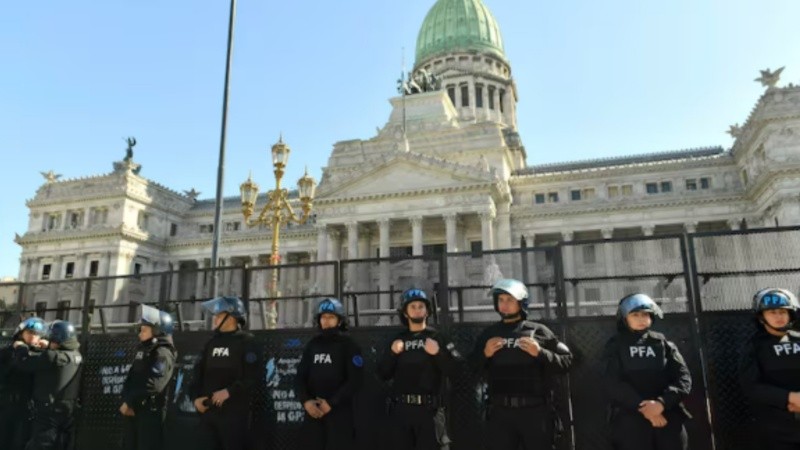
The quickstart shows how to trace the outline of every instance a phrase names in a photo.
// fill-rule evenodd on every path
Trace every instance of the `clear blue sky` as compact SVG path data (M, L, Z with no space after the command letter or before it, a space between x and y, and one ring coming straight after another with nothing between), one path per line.
M25 203L44 181L38 172L52 169L68 178L107 173L124 154L126 135L138 138L134 159L143 165L142 175L177 190L196 188L203 198L214 197L223 81L228 1L189 0L104 2L77 0L69 2L2 2L0 9L0 189L0 275L18 275L19 247L13 243L14 233L25 233L28 219ZM729 147L733 141L725 132L730 124L743 122L764 89L754 81L760 69L787 66L780 84L800 82L800 35L797 31L800 3L795 0L750 0L595 1L484 0L499 22L520 95L519 127L532 164L719 145ZM293 150L287 177L292 186L306 164L317 179L335 141L370 137L387 119L401 65L402 47L411 66L418 28L434 0L295 0L289 1L239 0L231 90L225 195L238 195L238 186L250 169L261 186L272 184L268 151L281 132Z

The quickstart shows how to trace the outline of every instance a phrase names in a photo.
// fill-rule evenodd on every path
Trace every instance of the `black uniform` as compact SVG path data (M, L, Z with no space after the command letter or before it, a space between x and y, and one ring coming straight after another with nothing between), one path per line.
M82 362L78 341L74 338L62 342L59 349L50 349L39 352L30 351L26 346L18 347L15 353L14 367L33 376L34 420L31 439L27 445L25 450L64 449L71 448L74 434L74 415L77 408Z
M190 393L193 400L202 397L208 397L208 405L210 409L201 415L202 421L213 437L216 447L225 450L239 450L244 449L248 441L250 397L259 375L260 350L251 334L238 330L231 332L217 332L206 345L200 359L196 365ZM211 403L213 393L226 388L231 396L219 408Z
M133 363L129 371L122 390L122 399L135 413L135 417L125 417L125 450L161 450L163 435L163 425L165 418L167 395L167 387L171 378L177 353L170 337L158 337L141 344L137 347Z
M550 329L541 324L523 319L510 323L500 322L486 328L478 338L470 359L475 366L485 374L488 384L489 403L488 422L490 448L494 450L541 449L550 449L554 445L556 429L560 425L552 402L555 375L565 373L571 366L572 356L567 347L561 343ZM525 337L533 338L541 347L539 355L534 357L519 348L519 339ZM504 338L504 346L490 358L485 358L484 349L487 341L495 337Z
M14 352L13 343L9 343L9 345L0 349L0 449L15 450L22 450L30 437L32 418L32 398L33 380L31 376L12 368L12 363Z
M354 423L352 403L353 397L361 385L363 376L363 359L360 348L351 338L336 329L324 331L310 340L305 348L298 367L295 381L297 398L302 404L308 400L318 398L325 399L331 407L331 411L320 419L314 419L306 413L301 434L301 448L311 450L350 450L354 448Z
M439 449L437 434L443 431L436 429L434 421L438 408L442 406L441 389L444 380L442 376L451 376L457 368L458 354L453 344L444 340L436 331L429 327L420 332L403 331L390 342L400 339L404 342L404 350L396 355L389 347L378 363L378 375L385 380L393 380L391 398L393 405L391 416L393 431L391 438L396 450L420 450ZM439 345L439 352L432 356L425 351L424 345L427 338L435 340Z
M692 380L687 366L677 347L662 334L654 331L634 332L625 329L610 338L604 349L605 370L604 383L610 402L611 435L614 447L619 450L678 450L687 448L687 439L683 424L689 416L681 401L691 392ZM646 400L657 400L664 404L663 414L668 424L662 428L656 428L638 411L640 403Z
M788 411L788 393L800 391L800 333L790 330L783 339L769 334L762 327L748 342L743 350L740 366L740 380L743 391L750 403L757 422L760 440L767 443L768 450L800 450L800 416Z

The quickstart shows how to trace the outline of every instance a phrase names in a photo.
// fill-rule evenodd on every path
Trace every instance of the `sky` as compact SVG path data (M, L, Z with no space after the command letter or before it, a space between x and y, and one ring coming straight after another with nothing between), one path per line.
M141 175L180 192L194 187L204 199L215 197L229 2L204 0L75 1L67 2L1 2L0 20L0 276L18 276L20 248L13 242L15 233L25 234L29 220L25 203L44 181L39 172L53 170L67 179L108 173L125 155L125 137L136 137L135 161L143 165ZM779 84L800 83L800 35L797 31L800 3L795 0L673 0L666 2L631 0L596 1L484 0L499 23L519 94L518 124L530 165L712 146L730 147L734 140L725 132L732 123L743 123L765 88L753 81L762 69L786 66ZM238 0L230 91L224 193L233 196L250 171L262 187L273 186L269 150L281 134L292 149L286 179L291 187L306 168L318 180L335 141L370 138L387 120L403 62L412 67L417 32L434 0L294 0L290 1Z

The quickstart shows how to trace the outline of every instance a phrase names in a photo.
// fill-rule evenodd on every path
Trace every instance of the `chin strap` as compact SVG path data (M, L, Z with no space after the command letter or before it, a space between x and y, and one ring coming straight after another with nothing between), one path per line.
M225 314L226 314L223 320L221 320L218 326L213 329L213 331L218 332L220 331L220 328L231 315L230 312L226 312Z

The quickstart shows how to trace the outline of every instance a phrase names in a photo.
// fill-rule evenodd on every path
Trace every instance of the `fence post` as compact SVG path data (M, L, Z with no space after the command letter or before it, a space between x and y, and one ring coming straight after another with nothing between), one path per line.
M91 324L94 306L91 302L91 278L87 278L84 282L84 291L82 309L82 317L81 334L84 340L88 340L88 337L91 332Z
M562 253L562 242L558 242L555 247L553 247L554 280L556 293L555 299L556 303L555 307L556 313L556 318L560 321L566 320L567 316L567 310L565 294L565 283L563 262ZM546 307L546 313L549 317L549 309L551 306L549 303L549 298L546 298L545 309Z
M443 252L440 257L439 262L439 281L437 295L440 305L438 305L441 309L441 313L440 322L442 325L446 325L452 322L450 315L449 300L449 285L448 280L449 276L448 271L447 254Z
M242 274L242 288L241 297L246 311L247 319L245 322L245 329L249 329L251 321L250 318L250 294L249 290L251 277L250 273L251 269L247 267L243 267Z

